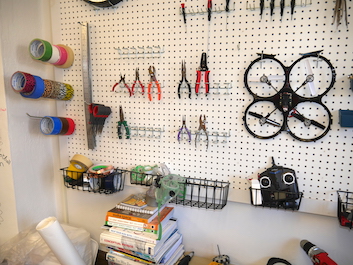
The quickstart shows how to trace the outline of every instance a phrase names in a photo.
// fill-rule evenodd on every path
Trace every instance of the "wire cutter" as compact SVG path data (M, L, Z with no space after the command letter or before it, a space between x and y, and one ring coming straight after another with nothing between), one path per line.
M181 70L182 74L182 78L179 83L178 90L178 96L180 100L181 96L181 87L183 82L185 81L186 84L188 88L189 92L189 97L191 100L191 88L190 84L186 78L186 72L185 61L182 61L182 66Z
M159 83L156 78L155 73L155 68L154 66L150 66L148 70L149 70L150 80L149 84L148 85L148 97L151 102L152 100L152 87L154 81L157 87L158 99L159 100L161 100L161 87Z
M125 84L124 85L128 90L130 97L132 96L132 93L129 86L128 85L125 81L125 73L123 77L120 73L120 78L119 82L118 82L113 86L112 91L113 92L115 91L115 87L119 85L121 83Z
M130 139L130 131L127 123L124 119L124 116L122 106L119 107L120 121L119 119L117 128L118 132L118 138L121 139L122 139L122 127L124 127L126 136L126 139Z
M190 130L186 127L186 117L187 116L183 115L182 120L182 125L180 129L179 128L178 136L178 140L180 144L181 138L181 134L183 134L183 130L185 130L185 131L188 136L188 142L191 142L191 134Z
M195 143L195 147L197 147L197 140L199 136L199 139L202 132L203 130L206 136L206 140L207 144L206 145L206 149L208 149L209 140L208 137L208 133L206 129L206 118L205 114L202 120L202 115L200 115L199 122L199 127L197 132L196 130Z
M196 95L198 95L200 86L201 78L201 72L203 72L205 73L204 80L205 86L205 90L206 96L209 92L209 75L210 71L208 70L207 63L207 57L206 53L202 53L200 66L197 71L197 76L195 90Z
M137 84L141 87L142 91L142 95L144 95L144 86L141 82L139 78L139 68L136 68L135 71L135 79L133 84L131 88L131 92L133 96L134 94L134 89L137 83L139 83Z

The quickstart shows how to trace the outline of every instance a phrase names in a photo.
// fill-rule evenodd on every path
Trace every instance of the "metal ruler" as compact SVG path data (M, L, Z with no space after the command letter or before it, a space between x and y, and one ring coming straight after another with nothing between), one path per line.
M90 114L88 106L93 103L92 102L91 76L90 64L89 33L89 27L87 22L81 22L81 39L82 71L83 84L84 102L84 107L86 127L87 137L88 148L93 150L96 146L95 132L92 129L92 124L90 124Z

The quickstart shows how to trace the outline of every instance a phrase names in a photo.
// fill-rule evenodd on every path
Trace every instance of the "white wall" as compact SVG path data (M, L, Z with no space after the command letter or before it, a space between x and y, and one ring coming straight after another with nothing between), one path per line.
M2 57L5 88L5 94L0 90L0 97L6 96L8 124L8 135L10 143L12 176L0 166L0 178L13 178L14 193L10 184L0 181L0 193L6 191L15 198L16 214L2 213L4 217L17 215L18 222L0 224L0 244L3 239L2 232L16 225L20 230L50 215L58 214L61 210L61 196L56 193L62 183L59 174L59 150L56 137L43 136L39 131L37 122L28 118L26 112L38 116L55 114L55 102L48 100L31 100L23 98L12 91L9 82L12 73L18 70L26 71L49 79L54 77L52 67L32 60L28 57L27 45L32 39L38 37L51 41L49 6L54 1L36 0L27 1L14 0L10 1L0 1L0 21ZM286 259L294 265L306 265L313 264L299 246L300 239L308 239L327 251L339 265L351 265L353 260L352 244L353 232L340 227L336 219L331 217L256 207L246 204L230 202L222 211L214 211L177 206L176 215L179 220L179 228L184 237L184 243L188 251L194 250L198 256L212 257L218 254L217 243L222 253L230 256L233 264L242 265L265 265L269 257L276 256ZM131 187L127 186L124 191L110 196L72 190L67 190L67 200L69 205L68 218L70 224L86 228L97 241L104 221L106 211L114 206L116 202L132 192L144 190L140 187ZM5 205L5 201L0 201L1 205Z
M1 60L3 64L3 69L0 76L2 80L0 94L2 99L6 98L6 111L1 115L7 115L8 123L8 131L3 131L6 127L1 128L1 135L5 135L3 140L9 139L10 149L3 150L11 159L11 171L0 166L0 193L7 196L0 196L0 204L4 206L2 216L4 223L0 225L0 244L16 233L30 226L51 215L56 215L57 206L55 193L56 179L53 172L56 172L58 158L58 139L54 137L47 137L40 133L38 120L29 119L25 113L36 116L56 115L56 105L54 101L41 99L33 100L24 98L12 90L10 80L13 73L17 71L24 71L48 79L53 79L54 75L53 67L35 61L29 56L28 45L33 38L41 38L51 41L51 30L50 1L34 0L28 1L14 0L12 1L0 1L0 6ZM5 208L8 204L12 206ZM15 218L17 214L17 222Z

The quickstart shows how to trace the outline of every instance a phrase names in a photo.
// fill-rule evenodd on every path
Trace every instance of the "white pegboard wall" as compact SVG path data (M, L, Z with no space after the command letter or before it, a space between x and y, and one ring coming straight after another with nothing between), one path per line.
M97 163L111 163L115 166L129 169L140 164L154 164L164 162L176 173L188 177L215 179L231 182L230 197L240 190L247 190L249 186L247 179L255 176L271 165L272 155L277 164L292 168L296 171L300 188L306 198L323 201L336 201L336 190L353 190L353 184L350 176L352 155L352 129L340 127L338 123L338 109L351 109L351 92L347 76L352 73L352 41L349 27L332 25L334 3L330 1L314 1L310 4L296 6L293 19L290 14L290 7L286 6L282 21L277 5L272 19L269 13L269 1L265 0L265 10L261 20L259 8L255 4L255 10L250 9L248 1L231 1L230 12L214 12L210 24L207 19L207 14L187 14L186 31L180 11L180 1L162 1L124 0L115 7L96 10L82 0L60 0L61 41L75 51L75 61L72 67L64 71L64 81L75 87L75 97L66 104L65 113L76 120L76 133L68 139L68 159L78 152L87 156ZM264 140L256 139L246 131L242 120L246 106L254 100L244 86L244 73L249 64L258 57L256 53L274 54L286 66L290 65L304 53L324 49L322 55L329 59L336 69L337 74L335 86L323 99L333 115L332 129L325 137L316 142L305 143L295 140L284 131L274 139ZM97 147L93 150L87 149L83 105L80 41L81 29L79 22L89 22L93 102L112 107L112 114L106 121L102 135L97 136ZM211 86L216 83L231 83L230 95L217 94L195 96L194 91L190 100L185 93L180 100L176 92L181 75L181 61L186 60L187 77L193 89L196 81L196 69L200 64L201 52L207 52ZM157 102L155 93L152 101L140 94L130 97L125 93L111 92L112 87L125 73L127 82L131 85L135 77L135 68L140 68L140 78L146 89L149 79L147 68L151 65L155 65L157 78L162 86L162 100ZM226 144L210 144L207 151L205 143L197 144L177 141L177 131L181 125L181 116L186 115L188 128L195 132L200 114L207 115L207 129L230 134ZM125 117L130 126L142 126L164 128L161 139L146 137L134 137L130 140L118 140L116 127L119 116L119 105L123 106ZM138 47L159 46L165 50L158 58L121 57L117 49ZM189 1L185 2L187 12L205 10L206 0ZM225 1L213 0L213 8L223 10ZM348 21L351 20L352 1L347 1ZM117 87L118 92L127 89Z

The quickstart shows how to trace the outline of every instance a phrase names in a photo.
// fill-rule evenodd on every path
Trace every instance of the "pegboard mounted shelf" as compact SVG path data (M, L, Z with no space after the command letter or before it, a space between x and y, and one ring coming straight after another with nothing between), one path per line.
M194 8L187 8L186 6L187 10L185 10L185 15L195 15L204 14L208 13L208 9L207 7L201 8L198 7ZM233 8L221 7L215 7L211 9L211 12L214 13L220 13L224 12L235 11L235 4L233 1ZM179 10L180 15L183 15L183 12L181 6ZM189 10L191 11L186 11Z
M121 56L120 57L116 59L148 59L161 58L163 53L165 53L164 46L158 46L153 45L151 46L141 46L133 47L135 46L129 47L121 47L123 48L117 47L113 48L119 52L117 53Z
M185 191L185 196L182 198L178 196L175 197L169 202L174 204L193 207L211 209L221 209L225 207L227 203L230 183L229 182L214 180L210 180L198 178L185 178L185 182L179 184L186 187L181 189ZM160 176L156 175L152 175L143 173L139 173L131 171L130 174L130 183L132 184L146 186L151 186Z
M228 143L227 138L231 137L230 130L228 131L230 132L217 132L219 131L209 132L207 131L209 139L209 143L218 144L224 144ZM197 141L197 142L201 142L202 141L201 138L206 138L206 137L205 133L201 132L202 133L198 133L198 131L194 131L196 132L194 133L189 134L192 136L200 135L200 137ZM187 133L185 132L181 132L180 135L180 142L183 141L188 141ZM205 142L208 140L204 140ZM192 141L193 140L189 141L192 142Z
M249 3L249 1L246 1L246 10L254 11L259 10L260 10L261 7L260 6L256 6L255 1L253 1L253 4ZM300 6L298 3L298 6L303 7L305 7L309 5L312 5L312 0L301 0L300 2ZM270 9L271 7L272 6L268 6L264 5L263 9ZM288 7L292 7L289 5L284 5L283 8ZM278 6L274 5L273 8L280 8L280 6Z
M62 172L65 187L74 189L84 191L102 194L112 194L123 190L124 188L125 177L128 172L124 170L118 169L114 169L114 171L108 175L91 173L83 172L71 171L66 167L60 169Z
M340 225L344 227L349 227L347 228L352 229L353 225L353 192L343 191L337 191L338 199L337 211L337 215Z

